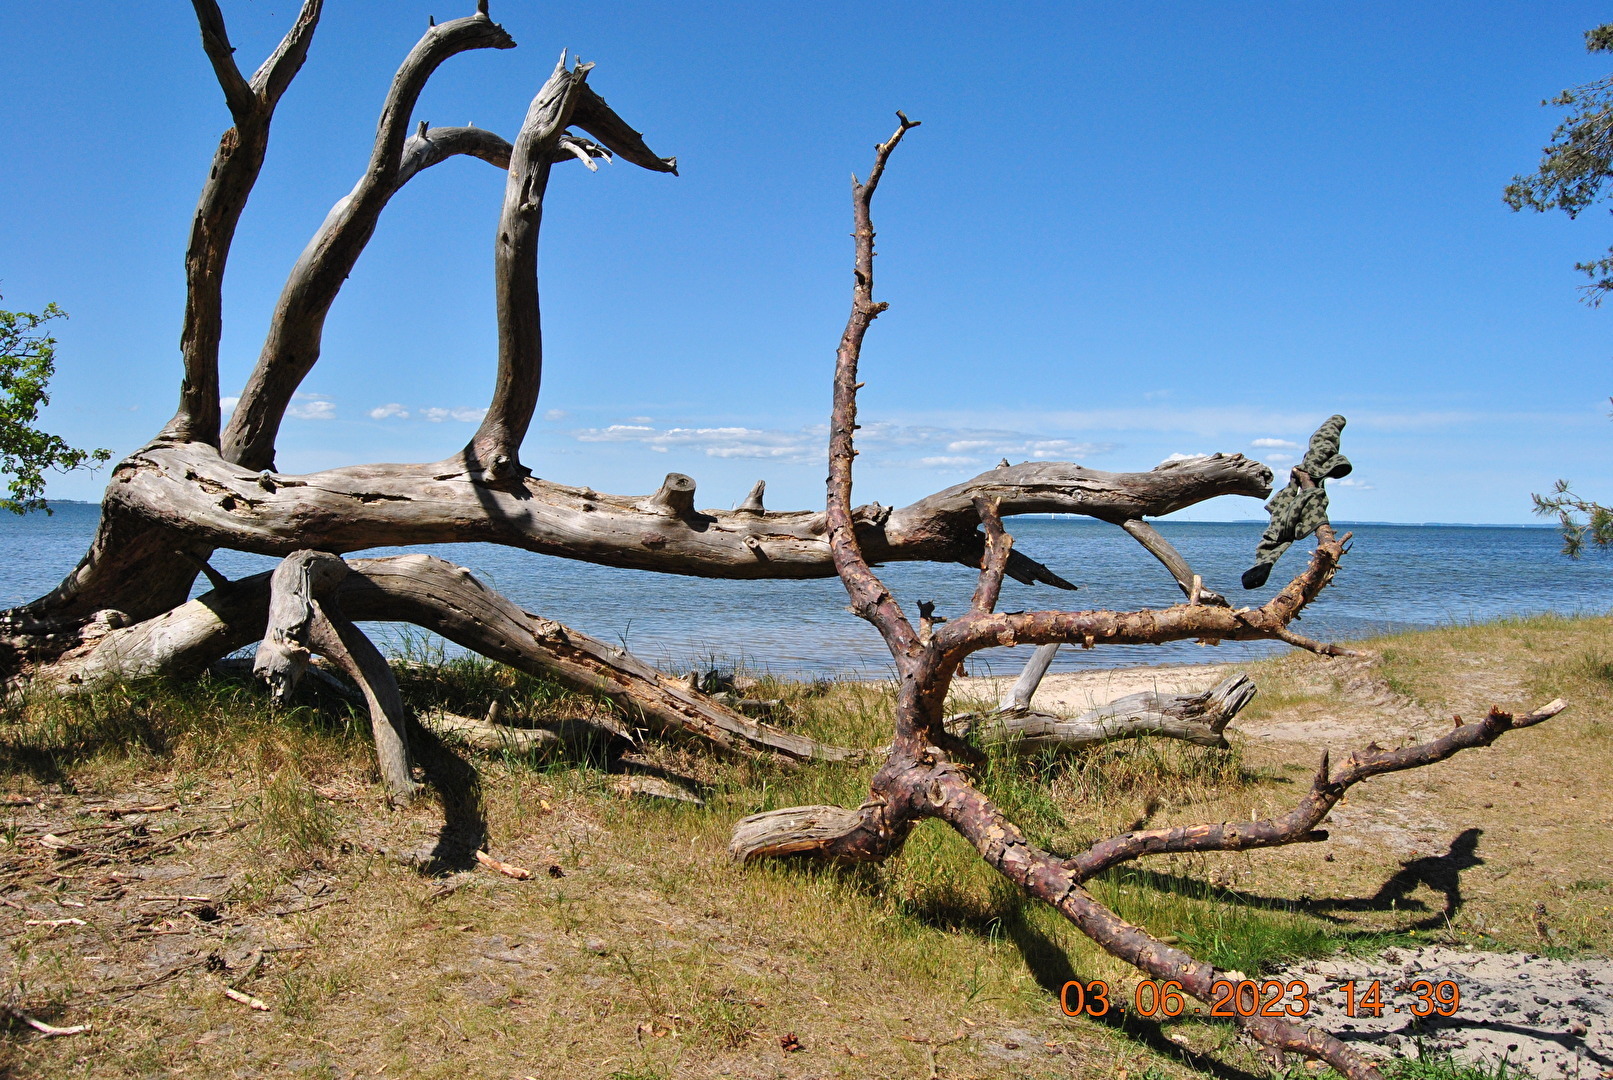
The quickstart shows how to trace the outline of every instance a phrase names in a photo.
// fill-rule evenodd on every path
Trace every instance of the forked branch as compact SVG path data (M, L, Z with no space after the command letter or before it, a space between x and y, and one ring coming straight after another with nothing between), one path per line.
M222 88L234 123L220 140L194 216L186 257L186 306L181 341L184 372L178 410L158 438L218 446L220 425L218 355L222 329L222 283L233 234L264 162L272 116L279 99L303 63L321 12L322 0L305 0L295 23L250 81L243 78L235 62L223 17L215 0L193 0L204 48Z
M856 256L852 311L837 357L831 426L827 516L831 554L857 614L879 629L899 667L894 738L888 759L872 779L870 798L860 808L798 807L752 815L737 824L729 851L739 860L794 854L853 861L882 859L899 851L915 822L929 816L945 821L971 842L988 863L1031 895L1046 901L1110 953L1208 1002L1222 973L1127 923L1093 897L1082 884L1107 866L1154 851L1230 850L1322 839L1315 826L1350 784L1380 772L1429 764L1468 746L1485 744L1507 730L1540 722L1562 708L1560 701L1518 721L1500 712L1431 744L1395 752L1371 748L1338 776L1329 776L1325 762L1312 793L1297 811L1277 821L1129 833L1067 863L1036 847L967 777L955 760L962 748L940 716L949 685L966 656L983 648L1021 644L1145 644L1176 640L1275 639L1331 651L1290 632L1287 625L1328 585L1347 547L1321 516L1315 551L1307 567L1265 605L1250 610L1206 605L1201 582L1188 574L1185 561L1135 513L1097 515L1124 526L1168 566L1188 594L1189 603L1158 611L994 612L1012 548L996 500L977 490L970 506L984 530L980 577L968 612L944 625L929 602L921 604L922 631L917 635L863 554L852 518L850 496L860 352L867 327L885 306L872 300L873 233L869 200L895 145L912 124L901 116L901 129L879 148L868 183L854 185ZM1324 1060L1352 1080L1382 1080L1372 1062L1326 1033L1280 1017L1239 1017L1239 1024L1267 1046ZM1200 727L1159 723L1160 732L1222 745L1225 722L1252 690L1231 679L1220 687L1224 708ZM1011 703L1022 711L1053 652L1045 647L1026 670L1024 692ZM1098 724L1097 738L1127 733ZM1167 707L1157 699L1138 706ZM1296 472L1296 486L1309 479Z

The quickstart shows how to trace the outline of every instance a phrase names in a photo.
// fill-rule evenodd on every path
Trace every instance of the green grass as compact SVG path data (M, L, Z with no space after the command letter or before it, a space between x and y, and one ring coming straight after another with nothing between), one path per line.
M1426 1052L1419 1044L1417 1059L1394 1059L1384 1064L1381 1070L1387 1080L1528 1080L1529 1074L1511 1066L1504 1060L1477 1065L1460 1062L1447 1053ZM1288 1072L1284 1080L1341 1080L1340 1074L1329 1068L1319 1072L1297 1067Z

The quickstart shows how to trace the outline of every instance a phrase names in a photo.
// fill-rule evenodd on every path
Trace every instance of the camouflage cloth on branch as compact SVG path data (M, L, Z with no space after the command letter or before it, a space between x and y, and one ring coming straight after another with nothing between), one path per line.
M1333 415L1312 435L1306 455L1298 467L1315 481L1315 487L1303 488L1295 478L1265 505L1271 520L1257 548L1255 564L1241 576L1244 589L1257 589L1266 582L1275 563L1293 543L1310 535L1328 521L1328 497L1323 483L1327 479L1344 477L1352 471L1352 464L1339 451L1341 433L1347 421L1342 415Z

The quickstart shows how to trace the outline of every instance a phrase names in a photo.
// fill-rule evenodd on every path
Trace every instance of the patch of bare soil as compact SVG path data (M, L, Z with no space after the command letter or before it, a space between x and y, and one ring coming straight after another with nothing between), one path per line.
M1314 1006L1309 1019L1345 1040L1393 1057L1417 1057L1417 1044L1492 1069L1500 1060L1535 1077L1587 1080L1613 1073L1613 960L1593 958L1554 960L1530 953L1495 953L1437 947L1416 949L1390 949L1377 958L1313 962L1276 972L1274 978L1305 981ZM1353 982L1356 1007L1352 1015L1344 985Z

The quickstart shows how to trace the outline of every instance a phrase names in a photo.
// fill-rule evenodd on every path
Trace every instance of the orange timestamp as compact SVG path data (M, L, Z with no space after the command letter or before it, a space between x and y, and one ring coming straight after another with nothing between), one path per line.
M1178 981L1144 980L1135 985L1129 1010L1112 996L1111 985L1104 980L1066 982L1061 989L1060 1002L1064 1015L1102 1017L1112 1010L1129 1011L1145 1017L1174 1017L1187 1014L1229 1018L1248 1017L1305 1017L1313 1008L1313 990L1305 981L1260 980L1219 980L1211 984L1207 1012L1198 1006ZM1348 1016L1381 1016L1385 1008L1419 1017L1454 1015L1460 1004L1460 989L1456 982L1419 980L1407 987L1413 998L1407 1005L1384 1005L1381 983L1344 982L1335 989L1344 995L1344 1010Z

